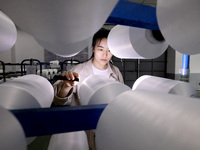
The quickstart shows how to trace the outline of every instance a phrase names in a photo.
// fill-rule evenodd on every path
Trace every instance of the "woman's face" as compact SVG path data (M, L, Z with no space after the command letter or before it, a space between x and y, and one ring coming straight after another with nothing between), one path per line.
M96 44L94 48L94 57L93 61L96 68L97 67L99 69L105 69L107 68L107 64L108 64L112 57L112 54L109 49L107 44L107 40L108 39L104 38L100 41L100 40L96 42Z

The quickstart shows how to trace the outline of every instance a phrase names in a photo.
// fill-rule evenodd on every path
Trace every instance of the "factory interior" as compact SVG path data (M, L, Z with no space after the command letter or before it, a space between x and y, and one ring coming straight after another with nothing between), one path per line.
M200 120L200 67L200 38L199 34L200 18L200 1L175 0L171 1L161 0L63 0L56 1L48 0L36 0L32 1L22 0L15 1L7 0L0 0L0 122L0 150L132 150L195 150L200 149L200 132L199 128ZM102 28L109 30L107 41L112 57L109 63L117 67L121 73L124 83L111 80L94 74L81 81L81 75L76 90L80 101L80 105L52 105L56 95L54 86L57 80L68 80L61 78L62 74L90 60L93 55L92 40L93 35ZM88 131L91 131L93 137L91 146Z

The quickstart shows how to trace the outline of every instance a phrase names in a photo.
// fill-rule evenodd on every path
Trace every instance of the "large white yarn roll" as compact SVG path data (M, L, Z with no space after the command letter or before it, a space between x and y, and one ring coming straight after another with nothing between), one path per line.
M33 35L38 42L45 48L50 51L56 54L64 56L71 56L75 54L84 49L88 45L89 41L93 34L99 30L105 22L115 6L119 0L74 0L61 0L57 1L51 0L36 0L32 1L22 0L15 1L7 0L2 0L0 8L9 16L10 16L15 23L24 30L28 32Z
M82 41L71 43L66 42L68 41L63 41L65 40L58 42L60 43L58 46L57 42L59 41L54 41L50 42L46 40L48 39L42 40L40 39L36 37L35 36L35 40L43 47L47 50L52 52L58 55L58 56L65 57L71 57L76 55L82 50L87 47L88 44L91 39L91 37L86 39ZM67 48L63 48L64 45Z
M195 89L191 84L186 82L169 79L164 78L160 77L152 76L148 75L144 75L137 79L133 85L132 90L142 89L150 91L155 91L164 93L173 94L189 97L197 95L197 93Z
M157 12L157 19L159 27L165 39L169 44L173 48L181 53L190 55L193 54L199 54L200 52L200 48L199 50L200 44L200 32L199 28L200 24L200 8L199 10L200 1L198 0L194 0L190 1L186 0L175 0L171 1L165 0L157 0L157 8L156 6Z
M28 75L27 75L20 77L14 79L4 83L1 85L13 87L13 89L21 89L25 91L34 97L37 102L39 103L40 107L50 107L51 104L53 100L54 95L54 91L52 86L50 82L45 78L41 76L32 74ZM25 101L24 99L22 100L20 101ZM26 100L27 101L28 101L28 97ZM13 97L15 97L14 94ZM10 90L9 92L11 92ZM12 103L11 101L10 103Z
M3 150L26 150L26 142L25 135L20 123L19 122L12 113L0 106L0 141L0 149Z
M20 77L14 79L1 84L0 87L0 96L1 102L0 100L0 105L8 109L18 109L33 108L37 108L50 107L51 104L53 100L54 95L54 91L52 86L48 80L38 75L34 75L30 74L32 75L27 75ZM27 144L31 143L35 138L36 137L31 137L27 138Z
M78 131L74 132L71 132L58 134L52 135L48 148L48 150L89 150L87 138L86 133L83 131Z
M169 94L155 92L142 90L137 90L133 91L129 91L125 92L120 95L106 107L101 116L98 123L96 131L96 144L98 150L123 150L121 149L132 150L134 149L139 150L195 150L200 149L200 141L199 143L200 135L199 125L200 123L200 101L195 98L191 98Z
M17 38L17 31L15 25L11 19L1 11L0 12L0 52L3 52L11 49L15 43Z
M168 45L165 40L161 41L156 40L153 36L152 32L149 30L140 28L125 26L120 25L116 25L116 26L112 28L108 36L108 45L113 55L119 58L128 59L152 59L158 57L163 54L166 50L168 46Z
M5 85L3 82L0 86L0 105L4 107L4 108L11 109L17 109L34 108L40 108L40 105L36 98L24 89L14 85L8 84L10 85Z
M80 94L80 101L81 105L88 105L101 104L105 104L109 103L118 95L125 91L130 90L131 90L131 88L119 82L112 80L100 75L94 75L90 76L83 81L80 87L79 96Z

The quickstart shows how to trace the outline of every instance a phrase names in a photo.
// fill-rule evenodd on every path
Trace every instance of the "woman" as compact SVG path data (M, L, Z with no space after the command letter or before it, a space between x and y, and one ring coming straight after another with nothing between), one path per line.
M72 106L76 105L80 105L80 100L78 95L80 86L84 79L85 79L91 75L96 74L102 75L107 77L107 78L111 79L124 83L123 78L118 68L108 62L112 59L112 55L108 47L107 43L107 39L109 32L109 30L104 29L100 29L93 37L92 46L93 50L93 54L92 58L88 61L78 65L73 68L69 71L66 71L66 72L62 74L62 76L66 76L69 80L72 79L72 80L76 77L79 78L79 81L75 87L75 81L57 81L54 85L55 96L54 97L53 104L56 105L72 105Z
M103 29L101 29L94 35L92 45L93 50L93 54L92 58L88 61L78 65L73 68L69 71L64 72L61 76L65 76L70 80L74 80L75 77L79 78L79 82L75 85L75 81L57 81L54 85L54 89L55 93L53 103L53 105L80 105L80 100L78 95L80 86L84 79L85 79L91 75L92 75L96 74L105 76L110 79L118 81L122 83L124 83L123 78L118 68L108 62L111 60L112 56L107 44L107 39L109 32L109 30ZM89 147L90 150L94 150L96 149L95 142L95 133L90 130L86 131Z

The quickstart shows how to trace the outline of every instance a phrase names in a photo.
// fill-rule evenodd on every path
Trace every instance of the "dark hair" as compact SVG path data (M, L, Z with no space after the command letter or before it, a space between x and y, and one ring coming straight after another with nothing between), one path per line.
M99 41L100 39L100 42L103 38L107 38L110 31L111 30L104 29L106 28L101 28L99 31L94 34L92 41L92 47L94 48L98 40Z
M107 38L110 31L111 30L104 29L106 28L101 28L99 31L94 34L92 41L92 48L93 50L95 46L97 42L97 41L101 41L103 38ZM90 58L91 60L94 56L94 52L93 52L91 57Z

